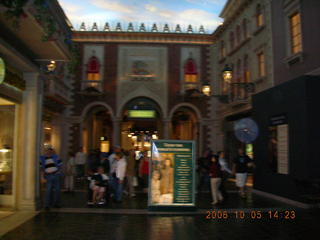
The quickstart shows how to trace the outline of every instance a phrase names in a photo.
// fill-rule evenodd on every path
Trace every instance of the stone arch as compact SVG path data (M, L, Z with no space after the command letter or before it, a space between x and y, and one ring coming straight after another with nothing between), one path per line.
M110 114L112 119L114 119L114 114L112 108L107 104L103 102L99 101L94 101L96 102L92 102L86 105L81 114L81 118L84 119L85 117L91 109L98 106L102 106L104 107L108 110Z
M190 103L180 103L176 105L170 110L169 117L169 119L172 119L173 115L179 108L184 107L188 107L192 109L196 114L199 121L203 119L202 118L201 113L197 107Z
M126 94L120 95L118 95L117 102L117 107L116 118L120 118L122 113L123 107L130 101L135 98L139 97L143 97L148 98L152 100L157 103L160 107L162 112L162 117L165 118L167 117L167 107L166 96L162 97L158 93L159 90L155 84L154 89L151 90L150 88L145 86L146 85L141 84L140 86L136 87L131 87L126 90Z
M117 113L117 117L119 118L121 117L125 106L130 102L135 99L142 98L146 98L152 100L159 108L160 112L159 112L162 118L165 118L166 114L166 113L163 108L163 107L159 101L154 97L149 96L145 95L138 95L140 96L136 96L129 99L126 99L126 101L123 101L118 107Z

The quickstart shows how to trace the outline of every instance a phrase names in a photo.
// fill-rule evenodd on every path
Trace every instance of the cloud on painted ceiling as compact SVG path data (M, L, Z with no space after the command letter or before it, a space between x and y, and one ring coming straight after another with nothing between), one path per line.
M166 23L173 29L177 23L186 28L190 24L196 28L203 24L207 32L212 32L218 26L221 21L217 13L210 12L205 9L197 8L191 4L184 6L179 5L180 9L171 7L171 8L159 1L150 1L140 0L129 6L124 1L98 0L92 0L80 1L76 4L72 3L68 0L59 0L65 10L68 17L77 29L81 22L86 22L88 30L91 27L93 22L96 22L101 29L106 21L114 25L118 22L121 22L124 30L128 22L134 22L136 27L143 22L147 24L157 23L160 28ZM202 0L198 1L194 0L185 0L188 1L197 2L201 4L208 3L212 4L215 3L225 2L225 0Z

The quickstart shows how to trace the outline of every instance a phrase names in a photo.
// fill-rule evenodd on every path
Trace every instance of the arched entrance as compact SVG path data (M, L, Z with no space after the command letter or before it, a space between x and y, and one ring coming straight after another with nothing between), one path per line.
M122 113L121 136L121 144L122 148L127 149L135 148L141 150L149 150L150 146L150 141L153 139L157 139L162 136L162 126L161 122L162 116L162 112L160 106L156 102L149 98L143 97L139 97L133 99L126 104L123 109Z
M96 105L86 112L83 123L82 132L82 144L86 152L92 149L99 149L103 152L108 152L112 142L113 125L112 124L112 115L106 107L102 105Z
M199 140L199 127L198 118L196 112L191 108L187 106L182 106L177 109L176 109L172 115L171 122L171 139L182 140Z

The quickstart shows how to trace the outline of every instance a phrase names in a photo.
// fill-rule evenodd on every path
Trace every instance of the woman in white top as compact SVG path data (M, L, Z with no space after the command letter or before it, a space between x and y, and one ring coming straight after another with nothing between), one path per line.
M230 175L232 174L232 170L228 167L228 163L226 159L225 160L225 155L224 151L220 151L216 154L218 154L219 163L221 167L222 175L222 179L219 190L220 190L222 194L224 199L228 198L227 197L227 193L225 185L229 176Z

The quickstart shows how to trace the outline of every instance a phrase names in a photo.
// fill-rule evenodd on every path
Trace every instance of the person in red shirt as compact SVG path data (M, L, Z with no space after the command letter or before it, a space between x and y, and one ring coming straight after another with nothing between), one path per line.
M146 150L145 152L144 150L143 155L143 156L140 161L139 170L139 177L142 178L143 182L143 188L144 192L148 192L148 186L149 178L148 180L149 170L149 158Z
M212 197L213 201L212 204L215 205L220 202L223 201L223 197L219 189L221 183L222 175L221 167L219 163L217 158L214 155L211 159L210 174L209 172L210 177L211 189Z

